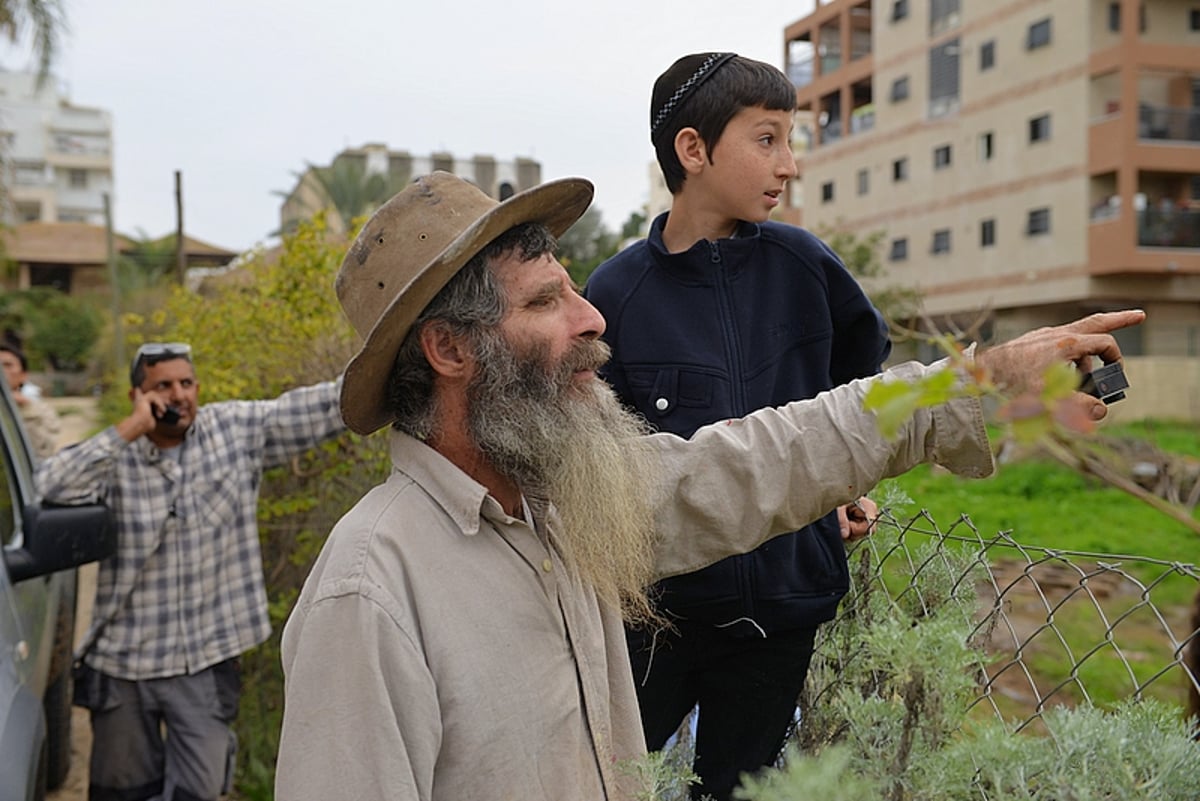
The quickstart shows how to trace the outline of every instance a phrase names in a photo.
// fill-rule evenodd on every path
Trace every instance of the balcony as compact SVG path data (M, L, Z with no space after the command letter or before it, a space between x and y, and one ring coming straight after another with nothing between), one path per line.
M1200 249L1200 209L1147 209L1137 212L1137 245L1144 248Z
M799 89L803 88L811 84L814 78L814 60L811 55L807 58L788 62L787 69L787 74L789 79L794 86Z
M1143 104L1139 106L1138 125L1138 137L1142 140L1200 142L1200 110L1191 108L1155 107Z

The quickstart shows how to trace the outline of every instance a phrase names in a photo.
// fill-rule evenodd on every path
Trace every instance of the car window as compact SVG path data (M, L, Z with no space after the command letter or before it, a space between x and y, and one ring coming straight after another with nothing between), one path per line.
M28 458L17 424L10 401L6 397L0 399L0 443L3 443L0 471L0 545L8 546L13 544L18 532L18 516L21 511L21 492L17 482L14 458ZM10 447L10 443L17 443L18 447Z

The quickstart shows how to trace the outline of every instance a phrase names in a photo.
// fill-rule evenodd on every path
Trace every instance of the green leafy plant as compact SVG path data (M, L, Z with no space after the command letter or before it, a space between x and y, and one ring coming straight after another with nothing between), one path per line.
M804 799L919 801L1110 799L1191 799L1200 780L1200 748L1176 707L1154 700L1124 701L1107 710L1087 705L1043 711L1040 727L1016 728L996 717L971 714L976 691L971 667L980 659L971 635L978 610L973 577L981 568L970 555L928 547L917 551L909 590L895 598L870 587L848 598L841 617L821 640L808 685L823 688L820 698L806 697L798 736L782 767L747 779L735 796L748 801L800 801Z

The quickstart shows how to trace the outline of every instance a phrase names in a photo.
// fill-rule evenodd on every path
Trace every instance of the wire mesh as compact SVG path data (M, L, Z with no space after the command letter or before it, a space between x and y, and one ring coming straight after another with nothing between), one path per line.
M856 545L850 555L852 588L837 619L821 628L812 672L801 703L801 716L839 688L846 664L830 665L830 659L853 660L853 639L868 597L876 592L926 614L949 598L971 600L956 605L970 621L970 640L978 657L973 669L977 690L971 714L994 715L1017 731L1039 724L1048 708L1085 704L1104 707L1128 698L1153 697L1185 706L1200 696L1196 663L1200 653L1200 573L1194 565L1135 556L1067 551L1018 543L1005 531L985 538L965 515L943 532L926 512L899 521L885 511L875 534ZM802 722L798 739L805 740Z

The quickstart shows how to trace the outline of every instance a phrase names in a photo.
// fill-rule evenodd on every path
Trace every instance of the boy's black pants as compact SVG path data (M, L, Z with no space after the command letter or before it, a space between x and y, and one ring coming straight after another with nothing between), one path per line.
M743 772L754 772L775 762L795 720L796 702L808 672L816 629L810 628L775 633L765 638L733 638L708 624L677 623L677 632L629 631L630 655L647 745L650 750L661 750L694 705L699 707L694 771L702 781L690 789L693 800L708 795L720 801L730 800Z

